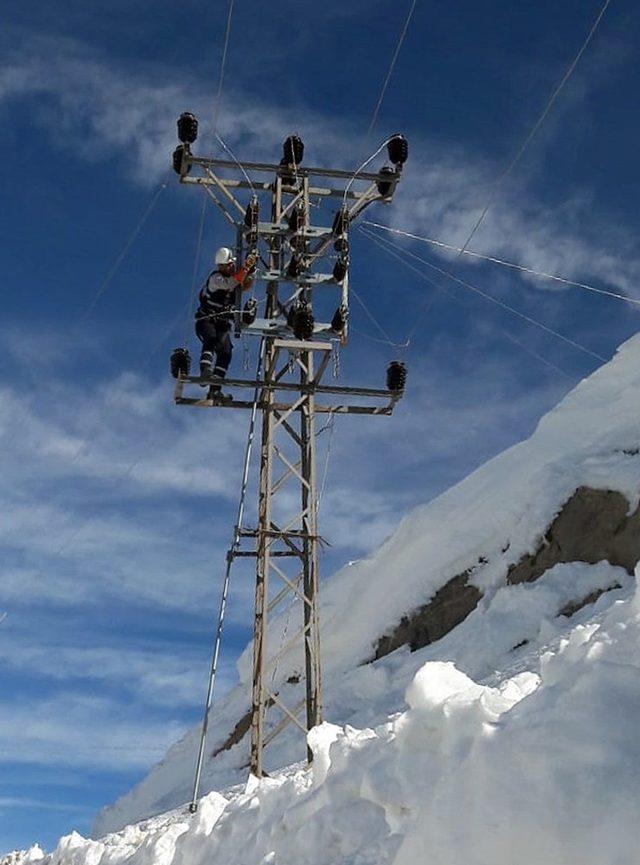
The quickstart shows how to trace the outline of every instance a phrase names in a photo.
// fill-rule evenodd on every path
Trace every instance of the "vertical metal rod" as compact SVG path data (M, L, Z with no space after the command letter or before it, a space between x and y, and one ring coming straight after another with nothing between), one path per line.
M256 388L254 392L254 402L251 415L244 461L240 498L233 540L227 554L225 575L223 583L218 623L215 640L204 710L201 734L194 781L193 795L189 808L191 813L196 813L200 786L207 732L214 689L225 616L233 554L240 544L241 536L240 534L244 517L245 500L248 482L249 468L252 449L260 390ZM255 379L259 380L262 369L264 355L265 341L261 340Z
M263 775L263 754L265 701L264 670L267 646L268 575L269 577L271 512L273 413L270 405L274 400L274 391L270 388L263 391L262 432L258 516L258 539L257 543L252 698L250 772L259 778ZM275 347L273 338L266 338L265 382L272 383L276 373L276 365L279 352ZM279 224L282 207L282 179L277 175L272 190L272 221ZM281 269L281 238L273 238L269 259L270 269ZM278 284L272 282L267 292L266 317L273 316L277 308Z
M303 547L304 551L303 567L304 595L309 600L304 602L304 629L307 729L309 730L321 723L322 718L321 695L319 626L317 605L318 595L317 515L315 416L315 399L313 393L309 393L300 413L300 433L302 441L301 455L302 459L302 473L306 483L301 485L301 499L303 515L302 527L304 535ZM304 352L304 368L301 372L301 384L306 384L314 379L313 351ZM312 761L312 751L307 747L308 763Z

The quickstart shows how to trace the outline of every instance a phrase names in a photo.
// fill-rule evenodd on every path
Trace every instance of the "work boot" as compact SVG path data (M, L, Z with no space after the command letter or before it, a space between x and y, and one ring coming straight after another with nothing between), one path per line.
M220 385L216 384L210 386L207 395L207 399L212 401L215 404L222 404L231 402L234 399L231 395L223 393Z
M207 379L211 378L212 374L212 368L211 364L204 363L200 362L200 377L203 379ZM205 387L208 385L204 381L199 383L201 387Z

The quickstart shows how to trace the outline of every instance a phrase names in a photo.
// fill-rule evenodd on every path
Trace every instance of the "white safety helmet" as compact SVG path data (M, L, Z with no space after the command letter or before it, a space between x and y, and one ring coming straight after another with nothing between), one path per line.
M230 248L224 247L220 247L217 251L215 255L215 265L227 265L235 263L235 257L233 252Z

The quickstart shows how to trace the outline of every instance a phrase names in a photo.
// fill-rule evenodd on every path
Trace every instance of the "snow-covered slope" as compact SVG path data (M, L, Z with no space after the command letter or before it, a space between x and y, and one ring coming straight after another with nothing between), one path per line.
M557 787L561 806L567 808L582 757L595 758L608 797L612 767L624 763L625 735L621 734L612 752L601 740L606 732L598 701L606 699L606 676L595 655L617 652L613 644L623 640L629 669L623 674L612 667L610 706L619 695L626 710L634 700L627 684L638 675L630 624L614 623L623 613L614 606L606 633L594 624L571 630L576 618L557 617L563 608L618 585L596 602L596 613L620 596L629 623L636 614L628 570L604 564L558 564L533 583L506 586L507 573L524 557L539 550L555 517L579 487L618 491L627 498L629 514L637 509L640 493L640 334L623 345L614 359L576 387L559 406L542 419L531 438L496 457L446 493L407 515L396 531L372 557L340 571L323 585L322 609L325 717L340 725L382 729L365 734L339 733L334 752L343 773L363 760L389 761L389 772L400 775L410 747L396 742L414 739L428 786L444 784L442 795L454 811L478 810L490 824L502 825L504 813L492 815L467 800L506 783L495 804L507 807L507 761L492 769L487 759L502 747L514 762L517 784L529 808L547 784ZM189 798L198 731L194 730L177 743L141 784L98 817L96 836L179 805ZM368 665L382 636L396 628L402 617L430 601L438 590L460 575L478 591L479 604L467 619L443 638L411 654L406 646ZM293 772L262 784L258 796L230 793L223 823L226 834L242 833L243 818L230 816L252 810L259 801L272 814L298 791L312 814L334 801L317 786L307 791L305 774ZM210 754L221 748L249 707L250 646L238 662L242 683L216 707L209 738ZM557 758L553 724L561 725L569 747L573 726L580 727L577 692L582 690L585 712L592 694L596 702L594 726L585 731L584 755L571 744L572 760L566 767L571 783L540 754L546 734ZM207 762L203 790L222 790L245 779L249 744L246 738ZM301 758L299 736L284 734L269 747L270 770ZM280 660L276 685L289 703L297 700L286 681L300 669L302 659L292 653ZM433 695L429 676L445 677L447 693L458 694L440 705ZM458 671L429 667L410 685L425 662L454 662ZM463 791L468 747L479 755ZM542 646L556 639L553 656L563 661L546 661ZM410 811L417 806L406 783L398 777ZM379 815L388 832L395 825L379 802ZM409 711L390 723L388 715L406 710L405 691L409 685ZM326 859L322 862L387 861L381 852L378 859ZM278 640L284 621L271 621L272 640ZM424 807L434 808L433 791L424 791ZM527 742L529 767L516 750ZM587 645L594 639L600 648L588 657ZM572 662L574 644L585 669ZM510 712L507 705L532 692ZM527 673L524 679L512 678L519 667ZM538 733L526 730L528 722L540 725ZM511 808L518 799L517 790L511 790ZM590 603L577 616L595 609ZM557 861L540 854L537 861ZM260 862L247 853L246 863ZM557 635L566 633L567 645Z
M459 865L574 865L636 865L640 848L639 785L640 743L636 726L640 711L640 593L627 573L603 563L559 565L535 584L500 588L484 612L473 612L456 639L451 634L445 651L471 663L510 655L511 664L480 685L450 662L426 660L434 646L412 654L397 652L393 666L366 674L367 691L379 708L393 689L396 675L408 683L405 708L371 729L322 725L310 735L315 757L311 772L297 764L271 777L203 797L196 816L183 807L92 842L72 833L40 865L282 865ZM618 580L623 587L604 594L569 619L555 614L575 588L609 585ZM510 639L487 639L487 631L499 632L507 616L512 634L521 629L532 637L525 651L503 652ZM28 865L17 857L10 865ZM415 676L406 675L417 664Z

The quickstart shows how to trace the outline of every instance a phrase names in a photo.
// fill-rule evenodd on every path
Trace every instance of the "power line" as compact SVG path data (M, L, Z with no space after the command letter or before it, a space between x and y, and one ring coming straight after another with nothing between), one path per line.
M200 262L203 235L206 212L207 197L206 194L203 198L200 216L192 274L191 288L188 305L186 313L185 332L185 343L187 342L191 329L191 321L195 308L196 286Z
M573 73L584 52L591 41L611 1L605 0L604 4L601 9L583 43L548 100L543 110L512 159L495 181L486 203L462 247L458 257L464 253L486 216L496 197L501 185L518 163L533 139L544 123L563 88Z
M362 228L359 229L365 236L391 256L396 259L439 292L446 295L455 303L464 308L467 306L457 296L429 277L423 271L406 261L405 257L393 248L388 248L389 241L378 237ZM559 373L564 377L575 382L576 378L552 362L543 357L523 343L518 340L508 331L498 325L499 332L512 342L519 346L525 352L552 369ZM436 299L432 297L425 302L422 309L421 319Z
M106 276L98 288L92 300L80 320L81 324L85 322L108 287L131 247L154 208L160 196L168 184L168 179L165 179L154 193L150 201L133 230L127 239L121 251L114 261Z
M405 37L418 0L413 0L406 19L394 53L376 105L373 114L370 124L367 131L367 137L370 135L375 125L379 111L381 106Z
M434 265L425 259L407 250L403 249L391 241L383 241L388 245L400 250L404 255L408 255L443 276L448 278L479 295L486 300L499 306L519 318L535 326L552 335L582 352L602 362L607 362L607 359L595 352L524 313L501 300L490 295L471 283L456 276L445 270ZM414 334L415 326L410 333Z
M215 135L218 124L225 69L231 28L234 5L235 0L230 0L228 10L225 37L221 61L218 88L215 101L213 119L213 134Z
M521 272L555 281L571 286L578 287L596 293L640 306L640 301L627 296L596 287L589 284L571 280L567 278L534 269L501 259L451 245L425 236L421 236L399 229L392 228L375 222L365 221L363 225L374 227L385 231L403 236L441 248L462 253L468 256L517 270Z
M384 338L384 342L390 346L395 348L400 347L404 347L409 344L399 344L392 341L390 337L380 323L376 319L352 286L350 286L350 291L354 296L368 317Z

